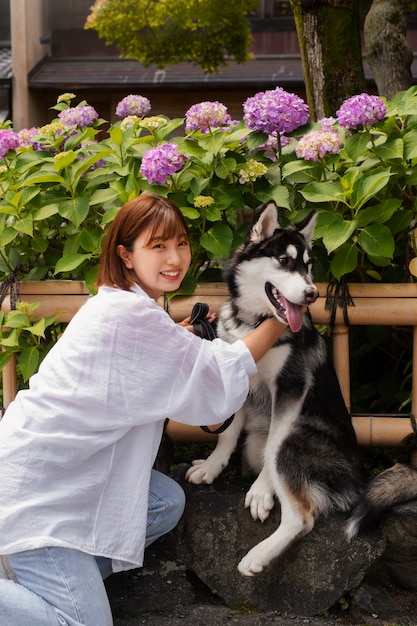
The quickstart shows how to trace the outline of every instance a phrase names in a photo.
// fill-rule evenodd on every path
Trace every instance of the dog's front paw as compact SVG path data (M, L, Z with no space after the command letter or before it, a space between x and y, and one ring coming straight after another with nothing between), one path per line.
M261 491L256 488L256 481L246 495L245 502L245 508L249 508L251 516L255 521L259 519L262 522L266 520L274 506L274 495L269 491Z
M249 577L250 576L254 576L258 574L263 570L265 565L262 560L257 553L256 547L248 552L242 559L238 565L238 570L241 575Z
M217 476L219 472L215 473L217 472L211 466L208 460L200 459L192 461L192 466L186 471L185 477L187 481L193 484L212 484L214 480Z

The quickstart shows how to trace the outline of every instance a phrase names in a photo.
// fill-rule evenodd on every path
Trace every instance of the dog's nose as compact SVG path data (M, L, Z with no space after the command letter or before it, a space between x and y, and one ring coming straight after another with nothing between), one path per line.
M319 292L317 288L313 286L311 286L305 289L305 299L306 303L310 304L315 302L319 295Z

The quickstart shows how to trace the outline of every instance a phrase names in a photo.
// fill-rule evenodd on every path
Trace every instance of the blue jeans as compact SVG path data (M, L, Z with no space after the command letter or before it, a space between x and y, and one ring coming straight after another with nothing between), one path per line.
M79 551L61 547L49 547L8 555L9 563L17 578L18 584L10 580L0 579L0 626L51 626L55 625L76 626L113 626L113 621L110 607L103 581L111 572L111 560L103 557L95 557ZM174 528L182 515L185 504L185 496L181 487L169 477L152 469L148 503L148 512L146 546Z

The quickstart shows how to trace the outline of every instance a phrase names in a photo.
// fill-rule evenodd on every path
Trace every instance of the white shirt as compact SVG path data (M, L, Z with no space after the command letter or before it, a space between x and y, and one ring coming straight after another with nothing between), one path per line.
M201 339L173 322L166 312L137 286L129 292L102 286L97 295L89 299L73 318L61 338L48 354L31 380L29 389L19 392L0 423L0 555L52 545L77 549L96 556L105 556L113 560L113 572L142 566L146 528L148 492L151 468L157 454L165 418L196 425L217 423L227 418L242 405L248 392L249 376L256 372L256 366L249 351L241 340L231 345L217 339L212 342Z

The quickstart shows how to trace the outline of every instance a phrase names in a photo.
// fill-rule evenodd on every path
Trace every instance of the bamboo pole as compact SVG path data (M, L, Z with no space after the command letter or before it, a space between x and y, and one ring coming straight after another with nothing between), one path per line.
M349 324L354 325L404 325L413 327L413 351L412 414L417 417L417 283L413 284L355 284L349 285L349 291L356 305L348 308ZM59 319L64 322L69 321L90 295L83 281L57 281L20 282L20 299L27 303L39 302L41 306L35 311L34 318L46 317L61 313ZM385 445L395 446L400 445L405 436L413 432L411 422L406 415L380 416L366 415L353 416L353 423L360 445L369 446ZM200 284L191 296L178 296L169 301L169 312L174 321L180 321L189 315L195 302L203 301L208 304L211 311L218 312L228 295L227 286L223 283ZM350 406L349 328L345 325L342 310L338 309L336 313L336 322L333 328L333 357L343 396L348 407ZM192 427L172 422L168 422L168 435L175 441L215 441L218 436L203 432L199 427ZM5 409L17 393L15 355L3 369L3 402ZM314 324L330 324L330 314L325 307L326 284L317 284L321 295L315 303L309 307ZM10 301L6 296L1 309L6 313L10 310ZM413 453L412 462L417 464L417 453Z

